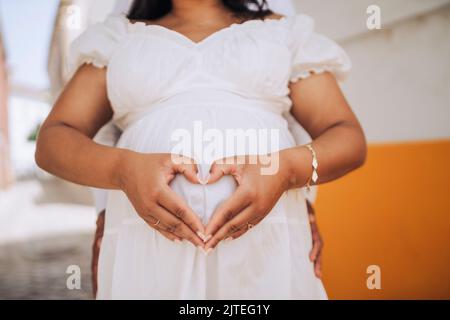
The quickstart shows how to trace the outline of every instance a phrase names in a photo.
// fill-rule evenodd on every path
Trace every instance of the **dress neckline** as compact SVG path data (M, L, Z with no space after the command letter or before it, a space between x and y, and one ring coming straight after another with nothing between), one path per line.
M238 27L242 28L246 26L273 23L281 23L287 20L290 16L283 16L279 18L252 19L241 22L235 22L212 33L202 39L198 41L191 40L191 38L180 32L164 26L157 24L148 24L143 21L137 21L133 22L128 19L124 13L121 16L130 28L135 28L138 30L146 31L159 30L175 37L193 47L200 47L204 45L226 33Z

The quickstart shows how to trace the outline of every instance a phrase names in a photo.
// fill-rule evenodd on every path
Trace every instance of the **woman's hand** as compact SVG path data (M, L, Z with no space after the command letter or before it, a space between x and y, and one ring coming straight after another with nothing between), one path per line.
M271 161L279 161L279 165L277 170L271 174L264 175L264 165L260 162L258 157L234 157L221 160L214 163L211 168L208 184L214 183L226 175L230 175L234 177L238 185L233 195L218 208L207 225L205 233L208 240L205 247L206 251L215 248L220 241L227 239L235 239L241 236L254 226L264 219L270 212L284 192L297 184L292 174L292 156L290 151L288 150L269 155ZM303 176L303 186L308 179L308 170L304 170ZM312 160L306 158L304 162ZM296 160L301 161L301 158Z
M174 164L172 154L147 154L131 152L128 153L120 170L121 189L125 192L137 212L144 221L151 227L158 231L167 238L173 241L186 239L196 246L204 247L204 242L201 238L204 233L204 227L200 219L184 201L169 187L169 183L174 179L177 174L183 174L191 183L198 184L199 182L197 176L197 167L193 160L187 158L177 159Z

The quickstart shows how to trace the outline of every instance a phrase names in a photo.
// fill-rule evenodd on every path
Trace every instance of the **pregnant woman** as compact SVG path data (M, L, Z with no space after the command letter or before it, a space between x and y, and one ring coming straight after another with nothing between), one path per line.
M321 282L314 274L313 266L308 256L311 245L311 235L304 196L300 188L336 179L363 164L366 152L365 140L360 126L339 88L336 79L343 79L350 67L349 58L337 44L314 32L312 19L304 15L280 16L268 10L264 1L248 0L136 0L127 16L111 16L104 22L91 27L73 44L71 62L75 74L62 93L40 131L36 155L38 165L51 173L79 184L109 189L104 236L100 253L97 298L103 299L323 299L327 297ZM124 131L115 148L93 143L92 138L101 127L111 119ZM312 144L297 147L282 114L289 110L313 138ZM230 136L251 142L238 148L229 148Z

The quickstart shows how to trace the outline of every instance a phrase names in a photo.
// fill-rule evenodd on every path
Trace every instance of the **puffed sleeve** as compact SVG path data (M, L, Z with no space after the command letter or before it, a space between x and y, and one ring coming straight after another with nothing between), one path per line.
M326 37L315 32L314 27L314 20L308 16L299 14L295 16L292 22L290 32L290 46L292 53L292 66L291 70L290 81L294 82L307 77L314 73L321 73L327 71L333 73L339 82L345 80L351 69L351 63L350 59L346 53L338 44Z
M112 55L113 54L126 30L126 25L124 19L120 16L113 16L111 15L103 22L89 26L79 37L74 40L70 46L68 61L68 70L71 75L83 64L91 64L99 68L102 68L107 66Z

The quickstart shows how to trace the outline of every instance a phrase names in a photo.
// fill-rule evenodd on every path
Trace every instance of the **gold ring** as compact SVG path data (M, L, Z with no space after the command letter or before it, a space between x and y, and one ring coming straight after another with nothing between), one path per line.
M252 229L254 226L253 224L249 223L246 225L248 226L248 230Z
M158 226L160 222L160 220L159 218L156 222L156 223L153 224L153 226Z

